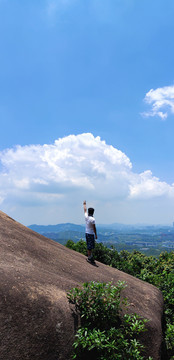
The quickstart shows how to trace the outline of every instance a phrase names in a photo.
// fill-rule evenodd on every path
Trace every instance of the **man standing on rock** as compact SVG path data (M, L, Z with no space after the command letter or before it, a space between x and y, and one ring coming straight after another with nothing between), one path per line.
M92 208L88 208L88 212L87 213L86 201L84 201L83 204L84 212L85 216L86 228L86 239L88 255L87 261L91 263L91 264L95 264L92 253L93 248L94 250L95 244L95 239L97 239L97 234L95 222L95 218L93 217L94 211L94 209Z

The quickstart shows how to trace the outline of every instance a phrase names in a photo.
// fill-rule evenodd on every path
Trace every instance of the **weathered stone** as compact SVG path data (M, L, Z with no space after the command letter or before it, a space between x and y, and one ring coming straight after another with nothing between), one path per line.
M0 360L70 360L70 354L77 326L76 321L73 317L66 295L68 290L85 282L93 280L104 282L123 280L127 282L127 287L124 291L124 295L128 298L130 305L129 312L134 312L149 320L147 325L148 331L143 334L141 339L147 348L146 354L152 356L154 360L161 359L162 328L161 323L163 311L163 300L161 292L153 286L124 273L98 262L99 267L94 267L87 263L84 256L36 233L12 219L0 211L0 335Z

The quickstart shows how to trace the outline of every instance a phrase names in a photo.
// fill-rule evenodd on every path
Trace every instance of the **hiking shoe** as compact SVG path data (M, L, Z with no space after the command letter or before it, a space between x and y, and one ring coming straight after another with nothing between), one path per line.
M95 264L95 262L93 258L90 259L90 258L85 259L88 260L86 261L92 264Z

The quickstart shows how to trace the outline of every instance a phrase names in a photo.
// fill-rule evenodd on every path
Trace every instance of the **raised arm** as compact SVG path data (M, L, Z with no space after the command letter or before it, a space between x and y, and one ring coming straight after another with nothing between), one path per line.
M86 201L87 200L83 201L84 214L85 213L87 213Z

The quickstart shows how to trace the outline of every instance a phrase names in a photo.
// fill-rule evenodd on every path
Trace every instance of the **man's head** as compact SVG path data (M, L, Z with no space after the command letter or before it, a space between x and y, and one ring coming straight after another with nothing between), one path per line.
M94 212L94 208L88 208L88 216L93 216Z

